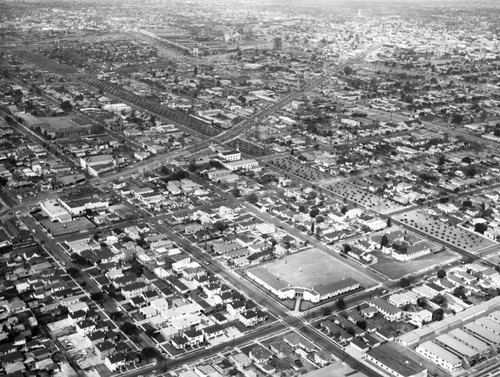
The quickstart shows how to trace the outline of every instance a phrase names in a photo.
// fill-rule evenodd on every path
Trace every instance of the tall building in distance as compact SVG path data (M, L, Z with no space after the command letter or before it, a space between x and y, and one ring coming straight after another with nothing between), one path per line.
M282 38L280 37L275 37L274 42L274 50L282 50L283 48Z

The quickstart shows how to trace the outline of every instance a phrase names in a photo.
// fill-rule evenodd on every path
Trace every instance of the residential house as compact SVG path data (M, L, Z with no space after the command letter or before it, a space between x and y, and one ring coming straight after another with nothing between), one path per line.
M107 357L104 359L104 363L109 370L113 372L115 371L126 364L126 355L123 353L116 353L118 354L111 355Z
M259 344L257 344L250 350L249 354L249 358L253 360L258 363L262 364L267 362L273 357L273 353L268 350Z

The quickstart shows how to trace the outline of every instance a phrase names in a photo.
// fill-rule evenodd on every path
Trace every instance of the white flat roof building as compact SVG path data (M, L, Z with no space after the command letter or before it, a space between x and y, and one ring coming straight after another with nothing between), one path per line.
M500 346L500 336L496 334L474 322L466 324L463 328L464 331L474 336L490 345L497 347Z
M475 322L479 325L489 330L497 335L500 335L500 324L489 318L484 317L477 319Z
M40 203L41 208L49 217L51 221L67 222L72 220L71 214L64 208L61 205L56 199L49 199Z
M416 352L431 360L433 362L442 368L448 371L452 372L457 370L461 368L462 362L459 357L448 351L436 344L431 341L427 341L416 348Z
M413 299L407 295L406 296L406 292L404 293L397 293L390 296L387 301L392 305L399 308L406 305L411 304L413 303Z
M497 311L490 313L488 317L489 318L493 320L498 323L500 323L500 311Z
M481 357L487 356L491 352L491 348L484 342L460 329L454 329L447 334L456 339L470 347L479 352Z
M437 337L435 341L445 349L450 351L455 354L458 354L458 356L469 361L479 358L479 352L451 336L452 335L444 334Z

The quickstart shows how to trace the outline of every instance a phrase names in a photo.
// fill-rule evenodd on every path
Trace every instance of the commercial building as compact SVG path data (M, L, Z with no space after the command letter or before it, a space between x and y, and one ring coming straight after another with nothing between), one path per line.
M436 364L442 368L450 372L454 372L462 367L462 362L460 358L451 352L446 350L432 341L428 341L416 347L416 352L422 355Z
M65 138L77 138L82 136L91 134L94 127L92 123L86 119L82 118L61 119L57 118L47 118L48 121L47 124L40 126L40 130L43 135L50 138L54 139Z
M365 354L365 359L391 376L400 377L427 377L427 371L418 360L415 360L415 355L407 353L405 348L393 342L391 342L374 348Z
M475 337L467 333L461 329L454 329L447 334L465 344L478 352L480 358L487 357L491 353L491 349L489 345Z
M261 268L251 270L247 271L247 276L281 299L292 299L298 297L304 300L315 303L346 293L356 290L360 287L360 283L351 278L346 278L332 283L314 287L293 286L286 281L279 278L279 276L275 276L265 269Z
M491 319L486 317L478 318L475 322L479 325L487 329L493 333L497 335L500 335L500 324L497 322Z
M109 208L109 201L104 199L99 198L99 199L91 197L92 198L88 198L76 199L72 200L69 198L59 198L58 201L63 208L70 214L75 217L84 215L87 210L94 211L100 211Z
M425 255L430 254L430 248L424 243L420 243L418 244L409 246L405 251L399 251L393 250L392 257L398 260L403 261L407 261L415 259Z
M21 121L32 129L38 128L47 125L47 123L32 115L28 113L20 112L18 112L14 114L15 116L21 119Z
M463 363L471 365L479 358L479 352L470 347L448 334L439 335L435 340L436 343L457 356L462 359Z
M474 322L466 324L462 329L467 333L473 336L486 343L496 350L500 345L500 336L496 334Z
M125 112L127 113L132 111L130 110L132 110L130 106L123 103L117 103L113 104L107 104L102 108L107 111L113 112L116 114L122 114L120 113Z
M493 320L498 323L500 323L500 311L496 311L491 313L488 315L488 319L489 318Z
M227 161L236 161L241 159L241 152L234 150L230 150L232 151L222 151L218 153L218 155L221 159L222 158Z
M95 228L95 225L86 218L82 217L75 220L62 223L58 222L53 222L49 220L45 220L40 223L50 234L54 237L78 232L88 230Z
M40 203L40 207L44 213L48 216L51 221L58 221L62 223L64 222L71 221L72 217L70 213L63 207L61 205L57 200L53 199L49 199Z
M348 273L339 269L338 261L327 254L317 249L311 249L289 255L284 258L247 271L247 275L257 283L264 287L281 299L294 298L299 298L316 303L320 301L356 290L360 287L360 283L356 280ZM318 266L322 267L321 273L318 273Z
M95 155L97 156L84 157L80 158L80 163L83 169L88 169L88 167L90 167L98 165L113 164L114 162L114 157L111 155Z
M256 169L259 165L258 161L257 161L253 159L244 159L246 160L241 160L226 162L222 162L223 166L231 171L242 170L252 170Z
M210 171L207 173L207 175L210 180L218 180L225 176L232 174L230 170L220 169L222 170L218 170Z

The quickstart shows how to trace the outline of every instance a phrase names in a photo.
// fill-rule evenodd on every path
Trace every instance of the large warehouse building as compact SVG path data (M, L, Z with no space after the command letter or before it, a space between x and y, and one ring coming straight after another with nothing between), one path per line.
M361 286L359 282L350 276L348 271L341 266L334 258L314 249L312 249L289 256L284 259L266 265L262 267L258 267L247 271L247 276L265 288L281 299L291 299L298 298L315 303L343 294L356 290Z

